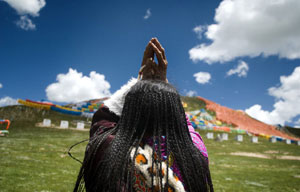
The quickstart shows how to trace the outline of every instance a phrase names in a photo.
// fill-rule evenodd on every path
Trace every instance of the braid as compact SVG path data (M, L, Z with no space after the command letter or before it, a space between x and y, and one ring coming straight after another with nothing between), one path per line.
M170 162L169 164L170 158L170 148L169 150L170 143L169 145L170 141L169 134L169 129L166 129L166 147L167 163L167 173L166 190L164 191L168 191L169 185L169 178L168 180L169 172L169 166ZM168 110L166 95L163 95L162 104L163 102L162 109L163 107L162 111L164 111L163 116L164 118L162 119L163 125L162 127L167 127L166 124L167 121L168 123L168 119L169 120L167 115L168 113L167 108Z
M153 130L153 134L152 141L153 139L152 146L152 152L153 150L152 157L152 169L154 169L154 165L155 166L154 164L155 162L154 158L155 160L155 154L156 150L155 148L155 144L156 138L155 140L156 133L156 129L157 131L155 124L154 125ZM152 192L154 191L154 174L151 174L151 188ZM153 108L153 106L150 107Z
M91 139L87 146L84 160L78 176L74 191L82 191L81 186L85 185L86 191L114 192L119 191L132 191L134 186L132 182L133 174L137 171L135 161L138 154L139 145L144 142L145 135L152 137L152 167L153 173L158 173L154 184L154 174L151 174L151 187L152 191L168 191L169 187L169 178L170 158L177 165L184 184L185 190L194 192L213 191L213 187L207 161L200 151L194 146L188 129L184 110L181 103L180 97L175 88L169 84L159 81L142 80L135 84L125 97L125 102L120 119L116 127L100 135L95 134ZM111 134L115 135L109 146L105 151L101 160L96 159L102 145ZM167 158L166 173L166 181L164 182L162 149ZM160 147L165 144L165 147Z
M169 99L171 106L171 113L170 113L172 118L171 121L172 123L171 136L174 136L173 141L176 146L171 146L174 150L174 157L181 171L182 176L184 181L186 181L185 184L188 190L191 191L192 188L190 184L190 180L188 175L190 172L188 169L187 165L189 161L187 161L186 156L182 153L184 153L182 149L186 149L184 145L185 143L186 142L181 142L182 140L180 137L182 136L180 131L181 131L179 126L178 128L178 120L175 120L175 112L176 104L173 98L173 95L169 94ZM179 127L179 131L178 129Z

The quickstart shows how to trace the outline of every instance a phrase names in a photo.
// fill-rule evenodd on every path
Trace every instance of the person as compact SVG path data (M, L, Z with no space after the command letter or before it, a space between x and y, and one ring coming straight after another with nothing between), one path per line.
M156 38L152 38L145 50L141 68L139 72L138 79L132 79L119 90L114 93L111 98L105 101L105 106L99 109L93 116L89 142L87 145L84 160L79 172L74 191L80 191L84 190L89 191L111 192L118 191L126 192L131 191L166 191L171 192L188 191L192 192L203 191L214 191L209 169L207 152L201 137L194 129L189 122L182 105L180 97L177 91L172 85L168 83L166 76L167 62L164 50ZM157 56L158 64L154 61L154 56Z

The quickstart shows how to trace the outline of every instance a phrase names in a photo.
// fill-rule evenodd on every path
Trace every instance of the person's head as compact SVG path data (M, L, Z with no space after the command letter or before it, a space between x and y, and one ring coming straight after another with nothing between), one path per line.
M94 161L92 155L86 155L85 159L86 167L82 166L87 170L84 176L86 185L93 191L121 191L120 186L131 189L131 178L133 173L134 161L130 161L130 153L132 149L137 149L145 137L149 138L160 138L165 135L166 152L168 160L171 153L180 170L187 191L206 191L213 190L212 187L208 165L205 158L198 149L194 146L188 129L184 110L181 101L180 96L173 86L161 81L143 80L137 82L130 90L126 96L122 114L118 123L114 130L115 137L110 146L106 151L105 156L103 161L90 163L89 161ZM90 151L86 153L95 154L97 150L96 146L100 146L103 141L105 136L101 136L89 144ZM160 157L161 151L152 146L154 151ZM159 147L161 144L161 139L155 139ZM97 165L94 168L88 167L92 165Z
M140 139L145 135L143 134L156 136L161 135L165 135L172 129L176 128L175 124L183 124L185 121L185 115L184 110L181 103L180 97L176 89L171 85L167 83L161 81L149 80L143 80L137 82L130 90L125 97L125 101L121 117L119 123L119 128L128 131L132 134L132 138L131 142L134 142L135 139ZM121 126L122 124L126 125L125 127ZM178 129L177 132L182 130Z

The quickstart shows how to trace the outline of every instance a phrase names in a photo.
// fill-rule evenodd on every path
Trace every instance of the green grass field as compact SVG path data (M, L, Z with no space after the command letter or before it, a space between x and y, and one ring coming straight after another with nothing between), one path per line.
M86 118L65 115L52 111L47 111L39 109L29 108L25 106L10 106L0 108L0 117L12 120L9 136L4 137L0 137L0 191L31 191L72 191L80 165L78 162L70 158L67 153L69 147L75 143L88 138L88 131L65 130L60 129L35 127L35 122L42 122L43 118L48 118L52 120L52 123L58 127L60 120L68 120L73 128L77 120L84 121L89 125ZM208 149L210 163L210 167L215 191L236 191L240 192L255 191L286 191L291 192L296 191L300 191L300 147L294 144L290 145L283 143L271 143L265 139L259 138L259 143L251 143L248 136L244 134L244 142L240 143L234 140L235 134L229 134L229 141L218 142L213 140L207 140L205 136L206 131L199 131L203 138ZM79 159L83 158L86 143L83 143L72 149L72 154ZM187 98L187 102L193 102L198 105L195 99ZM241 156L248 155L264 157L264 158ZM297 160L279 159L284 157ZM239 156L235 155L231 153L243 153ZM5 126L0 126L1 130Z
M10 129L10 134L5 137L0 137L0 191L72 191L80 164L72 159L67 154L68 148L73 144L81 140L88 138L88 132L65 130L50 128L41 128L30 125L15 124ZM250 143L250 137L244 135L244 143L234 141L235 134L229 134L229 141L218 142L213 140L207 140L205 137L205 131L200 131L203 137L209 153L210 165L215 191L300 191L300 160L284 160L278 158L284 156L293 156L300 157L300 146L294 145L288 145L284 143L270 143L266 140L259 138L259 143ZM268 155L268 159L254 157L236 156L230 154L234 152L244 152ZM72 150L75 157L82 159L86 143L79 145Z

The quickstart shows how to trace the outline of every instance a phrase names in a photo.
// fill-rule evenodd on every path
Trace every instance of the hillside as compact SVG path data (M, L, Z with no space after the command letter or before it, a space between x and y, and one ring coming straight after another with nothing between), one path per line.
M300 137L300 128L295 128L288 126L284 126L283 129L283 131L287 132L288 134L297 135L295 136Z
M72 126L73 123L74 127L77 121L86 121L90 120L85 117L78 116L74 116L60 113L55 111L36 108L34 108L22 105L15 105L13 106L0 107L0 119L9 119L11 122L11 126L16 125L24 124L29 125L33 125L38 122L42 122L44 118L51 119L52 123L53 124L58 126L59 125L61 120L65 120L69 121Z
M190 97L182 96L181 98L187 112L201 110L199 109L204 109L208 116L216 120L212 123L212 127L214 123L219 123L219 127L229 127L232 129L237 129L244 130L253 134L260 134L277 136L294 140L299 140L300 134L300 130L289 127L284 127L279 130L276 126L269 125L255 119L249 116L242 111L237 111L220 105L214 102L199 96L197 97ZM44 118L51 119L52 123L57 126L59 125L61 120L66 120L70 122L70 126L75 127L76 121L83 121L86 123L86 127L90 126L90 119L82 116L74 116L57 112L52 110L48 110L30 107L22 105L18 105L14 106L0 107L0 119L8 119L11 121L12 125L17 124L31 124L33 125L38 122L42 122Z
M204 102L207 110L214 111L216 115L216 119L224 123L234 125L238 128L244 130L245 130L253 134L260 134L276 136L289 139L299 140L299 138L296 138L296 135L292 135L293 132L291 133L286 131L282 131L278 130L276 126L266 124L251 117L242 111L239 111L228 108L220 105L212 101L206 99L202 97L198 96L197 99L199 99L202 104Z

